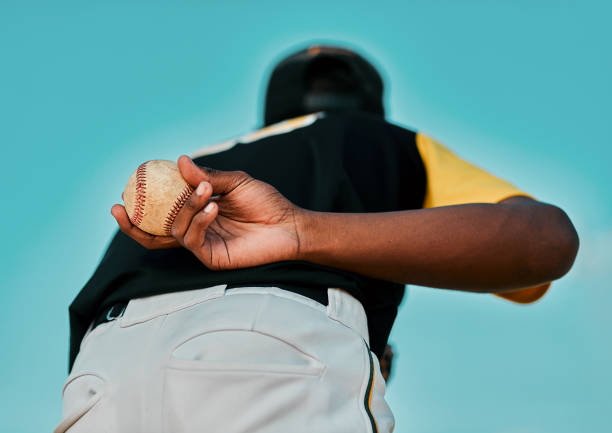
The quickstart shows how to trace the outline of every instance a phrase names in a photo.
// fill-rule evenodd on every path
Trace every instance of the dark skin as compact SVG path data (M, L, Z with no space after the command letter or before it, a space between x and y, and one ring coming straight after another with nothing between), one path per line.
M172 228L172 236L155 236L144 232L131 224L122 205L114 205L111 210L122 231L149 250L185 246L207 267L216 270L233 269L286 260L302 260L337 268L384 280L400 283L477 292L504 292L545 283L561 277L572 267L579 245L578 235L566 214L558 207L521 196L511 197L497 204L479 203L395 212L354 214L314 212L297 207L270 185L252 178L243 172L223 172L196 166L187 156L180 156L178 165L182 175L196 190L178 214Z

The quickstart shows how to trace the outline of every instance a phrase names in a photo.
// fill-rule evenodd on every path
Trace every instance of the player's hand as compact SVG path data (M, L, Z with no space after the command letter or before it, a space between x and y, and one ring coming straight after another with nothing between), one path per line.
M173 239L194 253L198 259L210 269L220 270L254 266L278 261L297 259L299 252L299 236L297 228L297 218L303 211L288 200L269 184L255 179L243 172L225 172L196 166L189 157L183 156L178 159L179 170L184 178L195 190L175 218L171 231Z
M148 249L162 249L180 247L181 245L176 239L170 236L159 236L150 234L133 225L128 216L124 206L116 203L111 209L111 213L116 220L121 230L127 235L144 247Z

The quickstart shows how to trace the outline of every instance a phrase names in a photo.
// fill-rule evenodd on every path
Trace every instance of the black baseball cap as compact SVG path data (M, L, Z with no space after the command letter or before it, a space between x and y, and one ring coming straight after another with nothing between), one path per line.
M290 118L318 111L329 111L352 110L365 111L384 116L383 97L383 80L374 66L360 55L348 49L332 46L314 45L288 56L279 62L272 72L268 83L265 100L264 122L266 126Z

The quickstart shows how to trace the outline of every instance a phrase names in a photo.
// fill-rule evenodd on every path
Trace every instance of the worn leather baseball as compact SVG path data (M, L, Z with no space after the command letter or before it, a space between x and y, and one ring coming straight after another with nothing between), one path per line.
M180 210L193 191L192 187L183 179L175 162L164 160L151 160L141 164L134 173L130 176L122 196L128 216L133 224L149 234L168 236L171 234L172 223Z

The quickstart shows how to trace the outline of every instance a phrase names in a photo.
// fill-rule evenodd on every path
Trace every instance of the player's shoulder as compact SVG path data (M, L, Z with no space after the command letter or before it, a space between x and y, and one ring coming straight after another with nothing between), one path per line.
M192 153L191 157L195 159L201 157L226 151L231 149L238 144L247 144L256 142L268 138L288 134L294 131L309 127L326 116L324 112L318 112L289 119L264 127L243 135L218 143L206 146Z
M415 132L405 127L394 124L388 121L382 116L375 114L359 111L345 111L341 112L317 112L285 120L226 141L206 146L192 153L192 159L219 153L229 150L240 144L247 144L256 143L266 139L276 138L281 139L297 134L321 135L328 138L339 134L353 134L359 136L369 136L382 138L390 135L404 142L415 140Z

